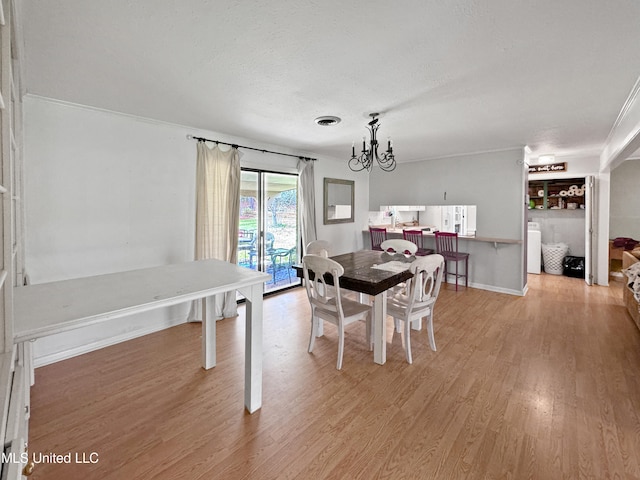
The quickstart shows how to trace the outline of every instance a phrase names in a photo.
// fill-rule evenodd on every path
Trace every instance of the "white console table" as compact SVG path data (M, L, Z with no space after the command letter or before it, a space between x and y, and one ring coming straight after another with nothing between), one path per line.
M245 366L245 406L251 414L262 406L262 328L263 284L270 278L268 274L247 269L219 260L202 260L129 271L19 287L14 289L14 343L19 344L42 337L129 315L198 299L202 301L203 318L202 327L202 365L206 370L216 365L215 324L207 304L212 295L237 290L246 297Z

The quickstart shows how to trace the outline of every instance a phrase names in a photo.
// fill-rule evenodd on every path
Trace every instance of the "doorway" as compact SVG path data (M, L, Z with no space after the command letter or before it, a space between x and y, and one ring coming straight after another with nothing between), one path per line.
M300 237L298 222L298 175L243 168L241 172L241 184L238 252L238 265L243 267L268 273L272 276L265 286L265 293L272 292L293 286L300 285L300 281L292 267L298 260Z
M570 270L564 269L566 275L584 278L588 286L593 284L592 262L593 258L593 232L594 212L593 208L594 188L594 176L555 178L548 178L544 180L530 179L528 183L528 215L529 235L535 231L540 231L543 254L546 244L549 253L555 248L559 251L568 248L567 252L556 258L552 273L563 272L563 259ZM534 259L529 255L532 245L527 245L527 271L531 273L539 273L531 263ZM541 255L536 254L539 260Z

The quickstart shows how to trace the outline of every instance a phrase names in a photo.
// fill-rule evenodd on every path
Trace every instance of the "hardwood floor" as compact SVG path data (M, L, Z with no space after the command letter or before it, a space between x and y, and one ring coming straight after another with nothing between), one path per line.
M97 464L38 464L31 479L261 479L560 479L601 478L640 479L640 334L622 305L621 285L587 287L582 280L548 275L531 275L526 298L462 288L458 293L445 285L436 304L434 322L437 352L430 351L426 331L412 332L413 365L407 365L399 336L388 321L388 362L383 366L374 364L364 339L364 324L347 328L343 369L336 371L337 340L334 327L327 325L312 354L307 354L309 307L304 290L298 289L265 300L263 408L252 416L243 410L243 318L218 321L218 366L207 373L200 368L200 325L186 324L38 369L32 395L30 452L98 454Z

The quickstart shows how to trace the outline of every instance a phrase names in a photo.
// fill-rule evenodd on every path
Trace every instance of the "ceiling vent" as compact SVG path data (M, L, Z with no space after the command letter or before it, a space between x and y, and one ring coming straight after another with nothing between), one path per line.
M341 119L339 117L335 116L322 116L315 119L315 123L321 126L332 126L337 124L340 123Z

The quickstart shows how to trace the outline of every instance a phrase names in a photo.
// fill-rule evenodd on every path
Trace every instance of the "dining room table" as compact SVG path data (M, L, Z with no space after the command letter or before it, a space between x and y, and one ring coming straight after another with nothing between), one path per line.
M192 301L201 301L202 313L201 356L203 369L208 370L216 366L216 320L214 316L212 299L214 295L238 291L246 298L245 319L245 359L244 398L247 411L254 414L262 405L263 322L263 298L264 284L269 278L268 274L240 267L234 264L215 259L207 259L56 281L17 287L14 291L14 343L26 345L29 352L31 342L41 338L109 321L114 321L135 314Z
M390 289L410 279L413 275L409 270L410 264L416 259L414 255L409 255L370 250L361 250L329 257L344 267L344 274L339 278L340 288L368 295L373 298L373 314L374 362L380 364L386 363L386 342L387 294ZM303 278L303 269L301 264L293 266L299 277ZM331 284L331 277L325 277L327 283ZM323 332L319 328L319 335Z

